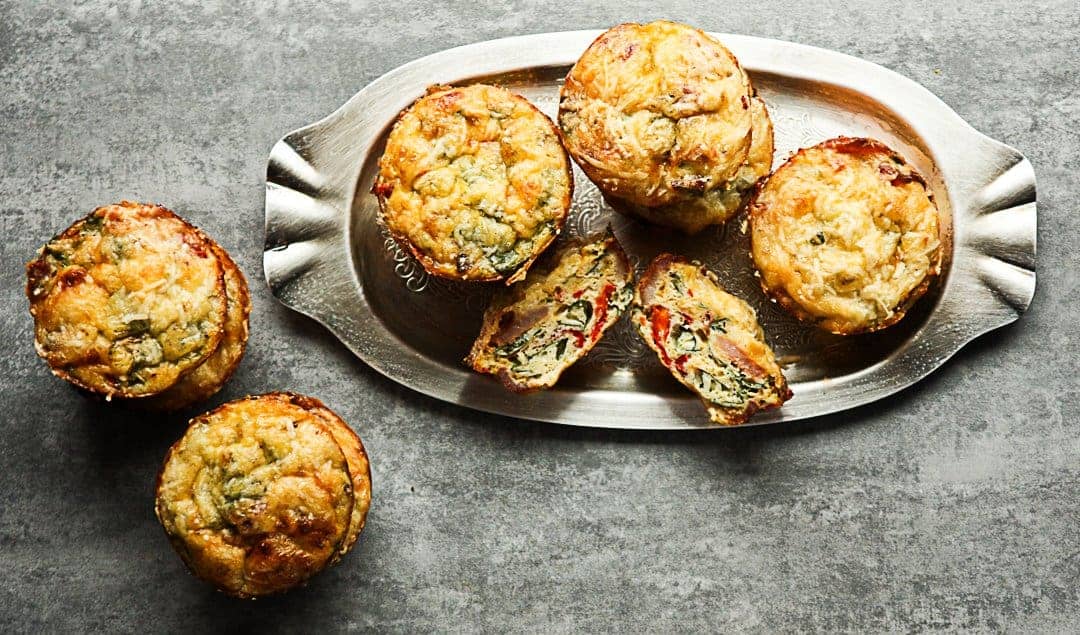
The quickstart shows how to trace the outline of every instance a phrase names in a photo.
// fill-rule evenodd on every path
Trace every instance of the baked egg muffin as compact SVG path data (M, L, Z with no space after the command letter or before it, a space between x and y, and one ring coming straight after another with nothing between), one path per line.
M250 296L246 279L235 262L220 245L210 239L210 247L224 268L225 289L227 298L226 319L223 336L216 350L201 364L187 374L182 376L177 383L160 394L132 401L135 405L149 409L166 411L177 410L207 399L219 391L232 375L243 357L249 333L249 317L251 310Z
M498 292L485 312L481 331L465 362L476 371L496 376L509 389L516 392L528 392L552 387L564 370L586 355L601 338L606 330L616 323L631 300L633 270L619 243L609 229L606 235L596 238L569 242L531 271L524 281Z
M567 217L573 188L571 165L553 122L522 97L500 87L478 84L463 87L435 86L400 115L388 137L372 192L379 200L382 221L398 243L409 250L429 273L449 279L480 281L506 280L508 284L521 279L534 259L557 237Z
M752 256L764 290L795 316L837 334L851 334L878 330L896 323L927 289L932 279L940 272L942 253L938 210L924 179L894 150L874 139L839 137L799 151L764 182L749 204Z
M161 393L202 363L217 349L225 329L227 305L223 266L212 247L212 242L193 226L162 206L126 202L98 208L49 241L27 267L27 294L35 323L35 347L54 373L86 391L110 399L114 397L136 398Z
M338 427L340 420L318 400L288 393L273 393L230 402L193 420L183 437L170 449L158 480L155 512L174 547L193 574L233 597L254 597L284 591L302 583L345 553L364 521L353 512L359 500L365 513L370 496L370 481L362 445ZM344 450L338 439L346 440ZM365 491L354 490L358 483Z
M730 194L751 152L754 122L750 81L728 48L699 29L666 20L645 24L626 23L609 29L593 42L569 72L560 93L559 124L569 153L617 210L641 216L648 221L692 232L730 217Z
M777 408L793 396L767 342L753 310L747 303L723 290L712 273L701 266L669 254L661 254L649 266L637 284L631 318L640 335L677 380L699 396L704 403L711 421L724 425L736 425L744 422L757 411Z
M649 207L618 202L618 207L648 222L675 227L689 234L695 233L710 225L722 223L736 214L747 201L756 184L770 173L774 152L774 136L772 124L765 102L755 94L751 101L753 124L752 140L747 158L734 177L722 187L706 191L700 196L690 197L668 205Z

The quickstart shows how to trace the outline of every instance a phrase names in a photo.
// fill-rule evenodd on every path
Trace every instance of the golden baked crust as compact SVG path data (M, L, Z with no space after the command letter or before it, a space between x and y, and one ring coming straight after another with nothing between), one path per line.
M369 461L361 439L347 423L317 399L309 397L301 397L293 395L293 400L302 399L310 412L318 416L328 428L345 456L349 469L354 497L354 502L347 532L332 561L335 563L353 548L366 523L366 517L370 507L371 497L371 475Z
M605 236L566 244L530 272L524 281L498 293L485 312L481 331L465 362L476 371L496 376L507 388L516 392L529 392L554 386L563 371L588 353L604 334L619 318L631 299L633 270L619 243L609 229Z
M445 278L486 281L507 279L509 284L523 277L531 262L555 239L566 219L572 194L572 175L569 160L553 123L524 98L499 87L479 84L463 87L436 86L400 115L388 138L372 192L379 198L382 220L396 240L411 251L428 272Z
M568 151L609 200L627 202L628 209L667 207L670 212L683 204L709 208L718 190L725 190L748 158L752 137L751 91L749 81L733 55L719 42L698 29L665 20L644 24L624 23L606 31L592 43L570 71L560 94L559 122ZM724 215L710 210L707 218L692 221L655 212L647 220L694 231Z
M35 326L35 346L55 374L94 394L111 397L143 397L164 391L212 354L221 340L226 317L226 294L222 267L204 234L162 206L127 202L99 208L48 242L27 267L27 293Z
M734 177L723 186L709 190L698 196L687 197L672 204L652 207L630 204L623 201L612 201L613 207L636 216L648 222L674 227L690 234L696 233L707 226L722 223L736 214L747 201L757 183L768 175L771 169L774 151L774 135L772 123L765 102L755 94L751 101L751 110L753 121L751 146L747 158Z
M942 253L938 210L922 177L888 146L872 139L839 137L799 151L761 185L749 205L752 255L765 291L796 316L839 335L880 330L899 321L940 271Z
M638 283L631 318L639 333L677 380L701 397L712 421L724 425L736 425L744 422L757 411L778 408L792 396L753 310L747 303L723 290L712 273L671 254L661 254L650 265Z
M210 246L223 267L227 300L227 313L223 337L216 350L200 365L182 377L175 385L161 393L147 398L131 401L135 405L149 409L168 411L177 410L207 399L219 391L232 375L239 364L245 351L249 333L249 317L251 310L250 296L246 279L235 262L220 245L210 239Z
M325 409L318 401L286 393L273 393L230 402L194 419L183 437L170 449L158 480L155 513L176 549L192 573L234 597L251 597L284 591L303 582L333 561L349 532L354 499L348 461L320 411Z

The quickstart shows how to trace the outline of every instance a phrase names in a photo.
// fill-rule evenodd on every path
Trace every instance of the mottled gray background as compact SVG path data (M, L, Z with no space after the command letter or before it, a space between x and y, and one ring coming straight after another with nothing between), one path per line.
M0 221L1 337L10 347L0 361L3 409L0 450L0 630L176 630L209 627L375 628L381 630L880 630L941 628L1073 631L1080 629L1080 436L1077 429L1080 278L1077 273L1080 118L1077 5L1067 0L1032 6L1001 0L948 9L937 3L753 2L593 2L585 5L524 1L427 4L408 2L82 2L51 8L33 0L0 2ZM921 384L883 402L829 418L768 428L674 434L586 431L488 416L434 401L382 379L318 326L275 303L261 279L264 158L280 135L329 113L372 79L406 61L450 46L515 34L605 25L668 16L714 30L781 38L835 49L880 63L925 84L978 129L1018 148L1033 161L1039 180L1039 286L1032 309L1018 324L977 341ZM21 267L42 241L94 207L126 197L161 202L191 219L230 249L252 281L255 305L248 356L216 403L248 393L287 388L322 397L359 430L374 459L374 503L361 544L341 565L287 596L248 603L226 599L186 574L152 516L152 484L165 449L181 434L187 414L164 418L139 416L88 403L49 374L32 349Z

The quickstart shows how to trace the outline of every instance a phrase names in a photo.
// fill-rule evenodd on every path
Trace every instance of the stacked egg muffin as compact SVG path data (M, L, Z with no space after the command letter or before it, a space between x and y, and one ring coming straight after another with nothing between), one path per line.
M54 373L89 394L109 400L118 399L155 409L178 409L213 395L227 381L242 357L247 342L250 302L246 279L224 249L198 229L161 205L125 202L96 209L50 240L27 266L27 293L34 322L36 349Z
M173 545L192 573L230 595L248 598L281 592L301 584L330 564L334 564L353 547L364 526L371 499L371 473L365 447L352 429L319 400L291 393L279 392L232 401L192 420L187 432L169 451L158 479L155 512Z
M753 185L770 171L773 151L773 131L765 103L756 96L749 78L727 47L697 28L669 21L659 21L646 24L624 23L606 31L591 44L569 72L561 91L558 118L568 152L617 211L692 234L728 219L739 210Z

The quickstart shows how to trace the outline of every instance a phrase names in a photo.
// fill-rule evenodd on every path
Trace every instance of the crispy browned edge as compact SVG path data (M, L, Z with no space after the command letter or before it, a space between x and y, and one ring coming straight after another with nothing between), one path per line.
M568 189L563 201L562 212L558 218L551 236L543 245L534 250L532 257L523 262L515 272L508 277L501 275L482 277L470 277L463 275L447 275L436 267L433 259L417 248L408 236L392 230L384 220L386 200L384 195L379 192L381 167L376 174L371 191L378 201L380 221L384 228L401 247L409 252L428 274L445 279L472 282L495 282L505 280L505 284L509 286L522 279L535 261L559 236L569 215L574 188L573 165L564 143L558 126L526 98L504 87L496 86L508 92L515 98L520 100L546 121L554 132L565 161L568 184ZM435 92L462 87L436 84L431 86L419 97L397 115L391 131L404 116L409 111L423 98Z
M571 146L578 148L577 144L569 143L562 130L560 122L563 102L565 98L566 83L565 79L559 91L559 109L556 115L556 126L562 145L587 177L596 185L605 201L617 212L646 224L674 229L691 235L699 232L686 232L681 227L659 223L642 215L638 210L643 206L625 200L606 191L599 178L594 173L592 165L587 161L579 160L576 154L568 150ZM606 30L594 39L567 73L567 78L573 72L581 58L595 46L619 29L632 26L644 26L649 23L623 22ZM738 59L723 42L703 30L681 22L660 19L653 22L669 22L691 28L700 32L708 39L720 45L738 68L744 72L749 84L749 78ZM751 97L757 94L751 83L750 88ZM678 203L672 203L668 205L677 207ZM765 116L769 116L767 106ZM746 205L745 200L740 208ZM668 206L657 206L660 208Z
M27 278L25 292L30 304L30 313L35 322L34 329L35 342L37 342L36 313L36 304L31 292L36 282L42 279L47 273L44 257L45 247L53 241L73 237L89 219L111 206L100 206L85 216L77 220L65 230L55 235L39 248L36 257L26 264ZM85 396L93 398L102 397L106 402L118 397L130 400L136 400L164 393L168 388L153 393L137 394L127 394L123 391L108 392L102 393L85 384L66 371L54 367L48 358L42 354L42 347L35 346L36 351L49 367L52 374L72 384ZM170 216L180 221L184 227L207 245L214 242L205 233L171 210L159 204L153 203L141 203L124 200L114 205L126 206L130 205L151 208L163 216ZM213 344L208 346L201 359L178 375L181 377L192 371L204 362L219 347L224 331L224 319L210 335ZM224 277L224 267L215 254L219 272L218 279L222 300L227 305Z
M178 411L211 397L223 388L235 372L243 358L250 333L249 318L252 307L250 294L247 280L243 272L223 247L213 240L207 237L212 249L219 259L224 269L230 269L235 271L242 282L239 289L239 297L236 301L244 315L243 335L240 343L241 349L240 353L220 378L216 388L210 393L174 403L167 402L159 407L155 398L164 398L177 384L159 393L152 395L146 400L139 399L133 400L122 398L118 400L119 403L149 410L157 410L167 412ZM228 286L226 282L226 295L228 292ZM225 320L228 321L228 313Z
M517 394L526 394L540 391L551 387L516 382L504 368L493 374L480 369L476 365L476 360L497 329L500 318L507 306L497 306L493 303L487 307L483 316L481 330L464 362L473 370L482 374L491 374L496 377L505 388ZM555 252L549 256L555 265L562 254L590 243L602 240L606 243L605 249L611 249L622 263L625 274L626 285L633 284L634 270L621 244L609 225L605 232L577 238L566 242ZM600 336L593 342L586 341L582 358L590 352L612 326L618 322L617 318L601 330ZM556 377L556 382L563 372L574 363L563 366Z
M711 272L700 263L689 261L683 257L664 252L658 255L649 265L638 281L635 296L635 302L642 294L642 290L649 286L652 281L675 264L689 264L697 267L706 277L719 286ZM794 396L781 369L778 382L775 387L781 399L780 404L763 408L751 402L744 410L732 414L722 425L735 426L744 423L759 411L777 409ZM669 367L663 365L677 381L699 397L708 413L712 405L695 387L686 382ZM659 354L657 346L650 338L643 335L638 328L634 329L650 348ZM647 318L646 307L638 305L634 308Z
M183 541L169 533L162 519L161 503L162 499L162 481L165 468L186 438L187 433L193 425L214 415L225 408L242 401L257 401L267 399L279 399L298 406L306 410L320 409L334 414L321 400L289 391L274 391L258 395L250 395L224 403L211 410L192 418L179 439L171 445L157 474L154 490L155 494L154 513L164 533L192 576L214 586L216 590L228 596L240 599L251 599L284 593L296 587L283 588L272 593L253 595L222 588L215 581L203 578L196 573L190 562L190 556ZM339 561L342 554L341 550L348 536L348 525L322 569ZM349 514L350 520L352 513L351 504L355 504L355 494L352 489L353 481L347 458L340 448L348 476L348 481L351 496ZM316 417L325 431L334 439L333 433L326 422ZM295 585L304 586L310 577ZM361 442L361 447L366 457L366 452ZM369 462L369 480L370 484L370 459Z
M372 483L370 458L362 440L352 427L338 415L319 400L312 397L303 397L303 399L319 404L317 408L327 421L329 425L333 427L332 434L336 440L335 430L349 437L355 441L360 453L364 458L365 464L368 501L368 507L364 510L355 533L352 532L352 513L350 513L350 524L341 543L328 565L335 565L355 546L366 525L366 519L370 509ZM350 473L350 483L356 483L352 471L354 467L349 460L349 454L342 448ZM355 510L357 492L354 486L353 490Z
M875 332L894 325L906 316L907 312L928 290L941 271L944 248L949 238L944 229L945 223L941 222L940 213L933 194L923 176L913 167L909 165L902 155L882 142L872 138L840 136L827 140L816 145L800 149L767 177L758 181L747 205L747 217L751 227L763 209L758 203L759 195L772 177L808 150L823 148L857 156L884 153L910 169L910 177L900 183L915 182L922 186L939 215L939 247L930 268L920 284L913 289L900 301L891 317L880 322L860 328L844 329L828 329L822 326L819 318L806 311L782 289L772 289L768 287L754 260L752 246L750 256L763 292L800 321L808 322L837 335L854 335ZM751 229L751 242L754 235Z

